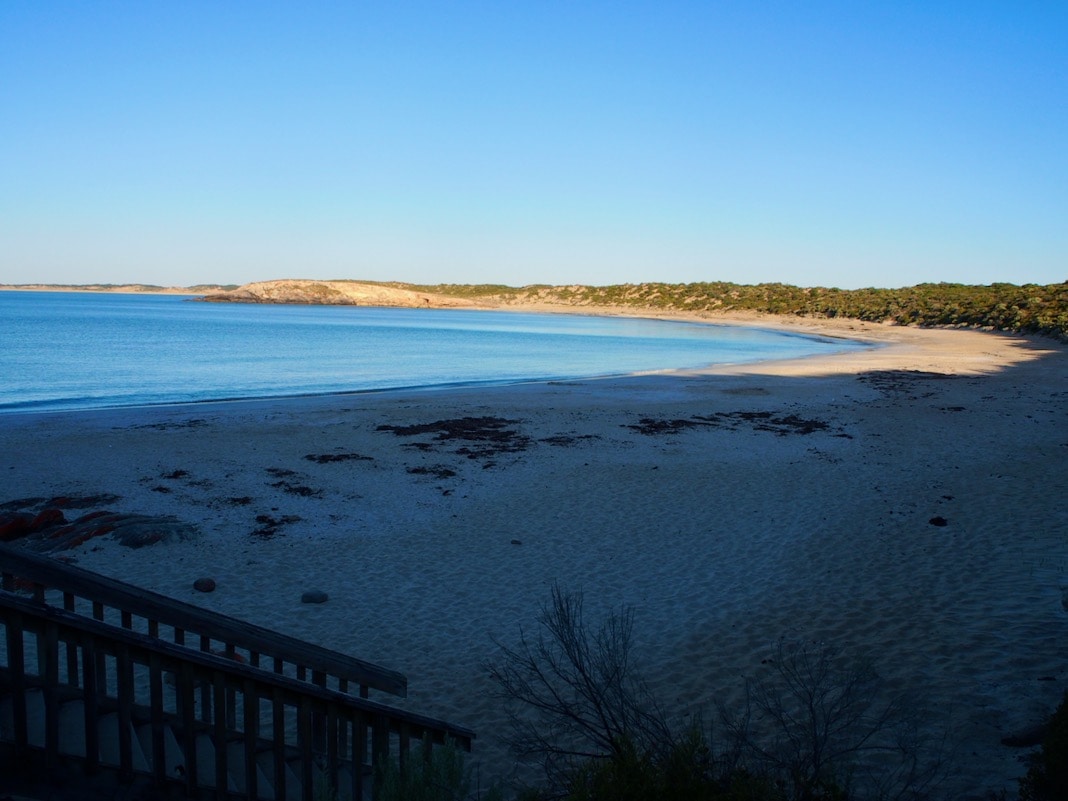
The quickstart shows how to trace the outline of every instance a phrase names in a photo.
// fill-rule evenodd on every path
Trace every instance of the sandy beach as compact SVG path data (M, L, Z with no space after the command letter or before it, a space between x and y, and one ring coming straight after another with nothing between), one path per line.
M1001 745L1001 738L1045 720L1068 686L1068 349L1052 340L971 331L914 329L847 321L731 317L720 322L749 322L878 343L874 349L821 358L584 381L64 413L0 415L0 501L114 494L109 510L176 517L197 527L194 538L131 550L104 536L69 552L81 566L399 670L409 677L408 707L473 728L483 777L517 775L504 741L505 717L483 665L530 629L553 584L583 592L591 617L628 603L634 607L637 654L653 688L674 715L736 702L781 637L830 642L847 653L869 653L888 685L919 694L930 726L947 728L954 753L937 798L1015 789L1025 751ZM206 575L217 581L214 593L196 593L192 582ZM309 588L330 594L326 604L300 603Z

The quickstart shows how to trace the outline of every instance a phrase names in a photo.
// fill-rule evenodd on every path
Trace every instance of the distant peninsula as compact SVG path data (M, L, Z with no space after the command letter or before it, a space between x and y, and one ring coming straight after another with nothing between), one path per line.
M129 294L172 294L195 295L236 289L238 285L206 284L184 287L166 287L157 285L136 283L124 284L96 283L98 284L0 284L0 291L37 291L60 292L83 292Z
M522 308L544 310L574 308L625 313L682 313L708 317L733 312L825 318L844 318L909 325L973 328L1039 334L1068 340L1068 282L1047 285L999 283L988 285L936 283L893 289L870 288L851 290L817 287L805 288L777 283L746 285L726 282L625 284L605 286L565 285L532 285L518 288L493 284L470 285L454 284L425 285L347 280L278 280L252 283L230 289L205 293L201 300L212 302L275 303L438 308Z

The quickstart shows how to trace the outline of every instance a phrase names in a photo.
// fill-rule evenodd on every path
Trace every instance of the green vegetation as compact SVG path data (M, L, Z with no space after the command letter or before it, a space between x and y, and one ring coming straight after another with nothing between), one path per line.
M875 322L889 321L906 325L974 327L1068 338L1068 283L1044 285L999 283L989 285L923 284L908 288L843 290L832 288L803 288L780 283L744 285L722 282L680 284L649 283L602 286L533 286L514 288L491 285L445 285L410 287L423 291L486 302L538 302L585 306L619 306L641 310L704 312L747 311L784 315L849 318Z
M566 593L554 586L551 601L541 611L537 638L522 634L517 648L502 647L499 659L487 667L509 709L513 725L513 747L517 754L541 758L547 784L535 798L577 801L839 801L922 797L942 771L942 743L923 740L908 712L921 706L889 693L868 661L844 658L826 644L781 642L774 657L766 660L766 674L747 684L747 701L740 710L720 709L720 740L714 742L697 717L672 727L631 662L632 611L626 606L593 629L584 622L581 595Z
M503 795L499 788L493 787L483 794L479 791L472 775L472 770L465 760L464 752L450 740L443 745L431 746L427 741L416 749L400 764L394 761L387 762L374 798L384 801L501 801Z
M1068 797L1068 692L1052 717L1040 752L1035 758L1026 776L1021 780L1020 795L1021 801L1062 801Z

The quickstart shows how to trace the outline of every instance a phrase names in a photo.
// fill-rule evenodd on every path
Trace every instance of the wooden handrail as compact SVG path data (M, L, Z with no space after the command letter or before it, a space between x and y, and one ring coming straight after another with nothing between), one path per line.
M406 759L412 740L433 743L453 742L469 751L475 733L463 727L253 667L207 652L192 650L146 634L88 618L5 590L0 592L0 616L6 631L8 665L0 673L0 682L21 701L14 707L14 736L16 747L28 747L25 693L34 686L45 690L45 749L49 760L59 759L59 691L77 693L85 700L85 760L94 766L99 756L91 743L97 729L96 709L101 698L93 672L98 657L109 656L116 661L116 704L125 726L120 727L120 772L132 772L129 727L138 702L133 681L133 665L140 665L149 670L150 696L140 722L152 723L150 771L157 780L184 783L188 794L195 796L204 786L198 779L194 738L200 729L214 733L216 768L213 784L217 798L226 796L226 743L236 737L244 739L246 793L256 797L256 778L252 758L264 746L273 752L275 795L284 794L283 766L291 751L300 754L302 797L312 799L312 763L321 766L324 778L337 788L343 764L348 765L353 799L362 798L363 769L370 745L369 766L375 776L390 756L390 738L396 738L398 757ZM163 763L163 675L168 674L181 701L172 716L182 738L187 770L183 777L165 775ZM60 675L59 662L67 647L73 647L83 671L73 685ZM34 633L38 646L38 673L27 674L22 658L24 632ZM266 747L260 739L259 706L268 702L274 721L274 738ZM198 687L207 685L214 693L206 717L195 716L193 699ZM244 727L232 725L225 700L230 693L242 698ZM280 723L287 707L295 710L299 721L295 742L289 741ZM325 736L315 733L314 720L326 721Z
M41 605L31 600L6 591L0 591L0 606L12 609L25 616L45 620L51 620L66 627L147 652L155 652L179 662L186 662L233 677L235 681L248 680L279 688L288 693L301 695L344 706L370 714L379 714L405 722L419 729L437 729L463 744L469 745L476 736L473 731L450 723L397 708L369 699L362 698L297 680L290 677L262 670L207 652L192 650L134 631L113 626L54 607Z
M129 616L133 614L148 620L150 632L161 623L183 632L224 642L229 653L235 648L243 648L253 655L274 658L276 672L281 672L281 662L296 665L299 677L310 669L312 682L322 688L328 675L339 680L339 689L345 692L347 683L378 690L402 697L407 696L407 678L401 673L187 603L55 560L0 544L0 571L5 589L12 589L12 579L17 576L42 588L37 594L39 600L43 600L43 588L54 588L65 593L122 610L125 628L129 628Z

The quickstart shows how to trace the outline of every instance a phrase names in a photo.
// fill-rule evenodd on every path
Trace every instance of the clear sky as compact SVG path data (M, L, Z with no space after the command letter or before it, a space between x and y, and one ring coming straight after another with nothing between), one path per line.
M509 284L728 281L852 287L909 285L926 281L1048 283L1068 280L1068 1L986 0L610 2L321 2L2 0L0 4L0 283L235 283L289 277Z

